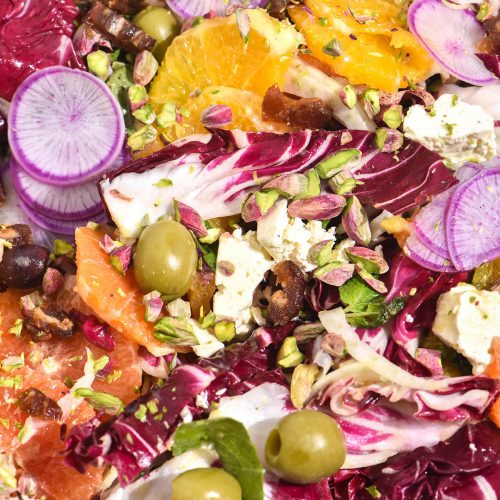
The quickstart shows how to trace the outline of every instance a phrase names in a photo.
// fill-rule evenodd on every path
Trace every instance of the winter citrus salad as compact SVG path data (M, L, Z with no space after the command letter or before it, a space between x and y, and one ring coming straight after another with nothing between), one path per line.
M59 500L170 500L496 499L500 492L500 161L500 26L498 1L420 0L8 0L0 5L0 498Z

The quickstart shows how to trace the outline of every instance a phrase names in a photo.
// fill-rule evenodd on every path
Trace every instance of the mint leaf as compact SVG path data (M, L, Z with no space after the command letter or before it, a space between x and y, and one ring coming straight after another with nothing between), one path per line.
M212 271L216 271L216 266L218 246L218 242L211 244L207 244L199 243L199 247L203 255L203 259L208 266L209 266Z
M344 285L340 286L339 291L341 301L346 307L345 312L362 312L368 304L376 300L383 298L379 293L374 290L358 277L354 277L346 282Z
M175 457L191 449L200 447L208 444L213 445L225 470L236 478L241 486L244 500L260 500L264 499L263 484L264 470L259 460L253 445L244 426L238 421L228 418L220 418L216 419L202 420L181 425L177 430L174 436L174 442L172 452Z
M354 277L339 288L340 298L343 304L346 306L344 310L347 320L352 326L364 328L374 328L382 325L386 323L394 316L399 313L404 306L404 299L399 297L394 299L388 303L384 303L384 296L375 291L358 277Z

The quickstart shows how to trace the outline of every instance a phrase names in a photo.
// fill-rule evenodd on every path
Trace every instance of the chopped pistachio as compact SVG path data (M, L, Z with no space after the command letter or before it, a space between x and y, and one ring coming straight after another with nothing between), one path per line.
M349 109L353 109L355 106L357 102L357 95L355 89L350 85L346 85L343 90L340 94L340 97L344 105L348 107Z
M109 363L110 359L107 355L104 355L98 359L94 361L93 365L93 369L94 373L96 373L102 370Z
M345 149L335 153L319 163L315 168L319 175L323 179L329 179L341 171L351 162L357 161L361 156L361 151L353 148L351 149Z
M319 195L321 190L321 182L317 171L314 168L309 170L306 174L307 182L307 186L305 190L298 195L294 196L294 200L305 199L303 198L308 198Z
M381 109L380 106L380 99L379 92L374 89L369 89L364 93L363 97L363 101L365 109L370 118L372 118L379 113Z
M151 125L155 120L156 116L151 104L147 104L133 112L132 115L139 121L146 124Z
M154 77L157 71L159 66L157 61L153 54L148 51L144 50L137 55L134 62L133 77L134 83L142 85L146 85L150 83Z
M350 177L350 178L345 179L338 187L336 191L337 194L342 195L349 193L351 193L355 187L359 183L354 178Z
M149 100L146 87L142 85L138 84L132 84L127 90L129 101L132 111L141 107Z
M300 364L304 359L304 354L299 351L297 344L296 338L292 337L287 337L284 341L278 352L277 357L277 361L279 366L283 368L291 368L296 366Z
M161 179L152 185L155 187L162 188L172 187L173 186L173 182L169 179L167 178L163 178L165 179Z
M383 121L392 129L396 129L400 126L403 121L403 113L401 105L394 105L385 111L383 115Z
M23 324L24 323L23 319L19 318L15 320L14 325L7 331L10 333L16 336L16 337L20 337L22 332Z
M107 393L103 392L97 392L87 388L79 388L75 390L74 395L76 397L81 397L86 399L92 407L98 410L107 410L113 413L119 413L123 411L124 405L122 401L117 397Z
M214 329L214 333L217 339L222 342L227 342L231 340L235 337L236 331L234 322L221 321L215 324Z
M199 238L199 242L207 244L211 244L218 240L223 231L223 229L221 228L217 228L213 227L215 228L208 228L207 231L208 232L207 236L206 236Z
M56 256L60 256L65 255L69 257L73 257L75 253L75 249L73 245L66 241L61 239L56 239L54 242L54 253Z
M294 370L291 381L290 392L291 401L295 408L302 409L308 399L313 385L320 372L319 368L316 364L309 365L303 364L299 364Z
M279 190L274 189L264 192L255 192L255 200L260 211L262 215L266 214L274 205L280 196Z
M176 106L173 102L168 102L163 105L161 112L157 115L156 119L157 123L161 128L165 128L177 124L176 111Z
M195 336L193 328L187 318L182 318L164 317L155 324L154 335L158 340L174 345L185 346L191 346L199 344L196 336Z
M326 54L333 57L337 57L341 55L343 51L342 47L339 41L335 38L334 38L323 47L322 51Z
M157 135L157 131L152 125L146 125L135 132L128 137L127 144L133 151L138 151L144 149L146 145L152 142L156 139Z
M97 50L87 55L87 64L89 71L100 79L104 81L112 74L111 62L109 54L101 50Z

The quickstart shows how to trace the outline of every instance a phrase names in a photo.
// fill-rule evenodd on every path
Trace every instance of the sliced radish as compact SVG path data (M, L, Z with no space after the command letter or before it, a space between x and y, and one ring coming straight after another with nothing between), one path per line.
M481 60L475 55L477 43L486 35L481 23L477 20L473 11L469 9L450 8L441 0L415 0L411 5L408 11L408 25L411 31L425 47L433 58L453 75L466 82L476 85L486 85L499 80L489 71Z
M460 270L470 270L485 262L490 261L500 256L500 166L484 170L458 187L450 200L450 204L446 217L446 228L448 247L451 259L456 268Z
M53 186L40 182L32 177L20 167L16 160L11 158L11 174L16 191L23 202L34 210L48 217L69 221L93 216L102 211L102 205L96 183L92 181L76 186Z
M97 176L109 167L116 159L122 148L124 137L124 122L120 106L107 87L103 82L89 73L64 67L57 66L43 69L34 73L23 82L16 92L10 107L8 136L12 152L22 167L34 178L52 185L71 185L80 184Z
M45 216L35 210L21 200L19 200L19 204L28 217L38 226L48 231L59 234L73 236L76 228L78 227L85 226L89 220L99 223L103 222L107 219L102 212L93 216L78 220L65 221Z
M405 248L405 252L408 257L415 262L425 268L434 271L452 273L457 271L450 261L438 255L425 245L415 234L411 234L406 242Z
M448 191L433 198L432 202L425 206L417 215L414 222L415 231L419 240L432 251L444 259L450 260L446 239L445 222L445 216L451 194L452 193Z
M461 181L459 182L464 182L468 180L483 170L484 166L480 164L471 162L464 164L455 171L455 176Z
M432 251L447 260L451 260L446 236L445 219L450 200L457 186L454 186L446 191L434 197L430 203L421 209L415 219L414 224L416 234L419 240ZM465 182L483 170L483 166L476 163L465 163L454 174L461 182Z
M217 15L221 16L225 14L231 6L240 6L244 5L247 8L265 7L268 3L268 0L245 0L244 2L235 0L199 0L195 1L191 0L165 0L168 6L179 18L183 20L198 16L202 16L212 11Z

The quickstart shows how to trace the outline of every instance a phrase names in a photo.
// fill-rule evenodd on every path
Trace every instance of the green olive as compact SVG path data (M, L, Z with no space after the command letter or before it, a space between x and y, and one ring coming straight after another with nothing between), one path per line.
M187 471L178 476L173 480L171 500L242 500L242 491L239 483L232 475L219 468L200 468Z
M301 410L290 414L282 418L268 436L265 449L265 455L268 466L277 476L292 483L301 484L314 483L326 478L339 470L345 459L346 451L343 433L333 418L319 411L311 410Z
M197 250L195 242L189 231L181 224L173 220L165 220L148 226L142 233L138 243L134 257L134 268L135 278L141 290L146 293L156 290L165 296L165 300L173 300L184 295L189 289L196 273L198 258Z
M141 11L134 17L133 22L156 40L156 44L152 52L158 61L162 61L166 50L171 43L174 37L178 35L180 31L180 27L175 17L170 10L160 7L149 6Z

